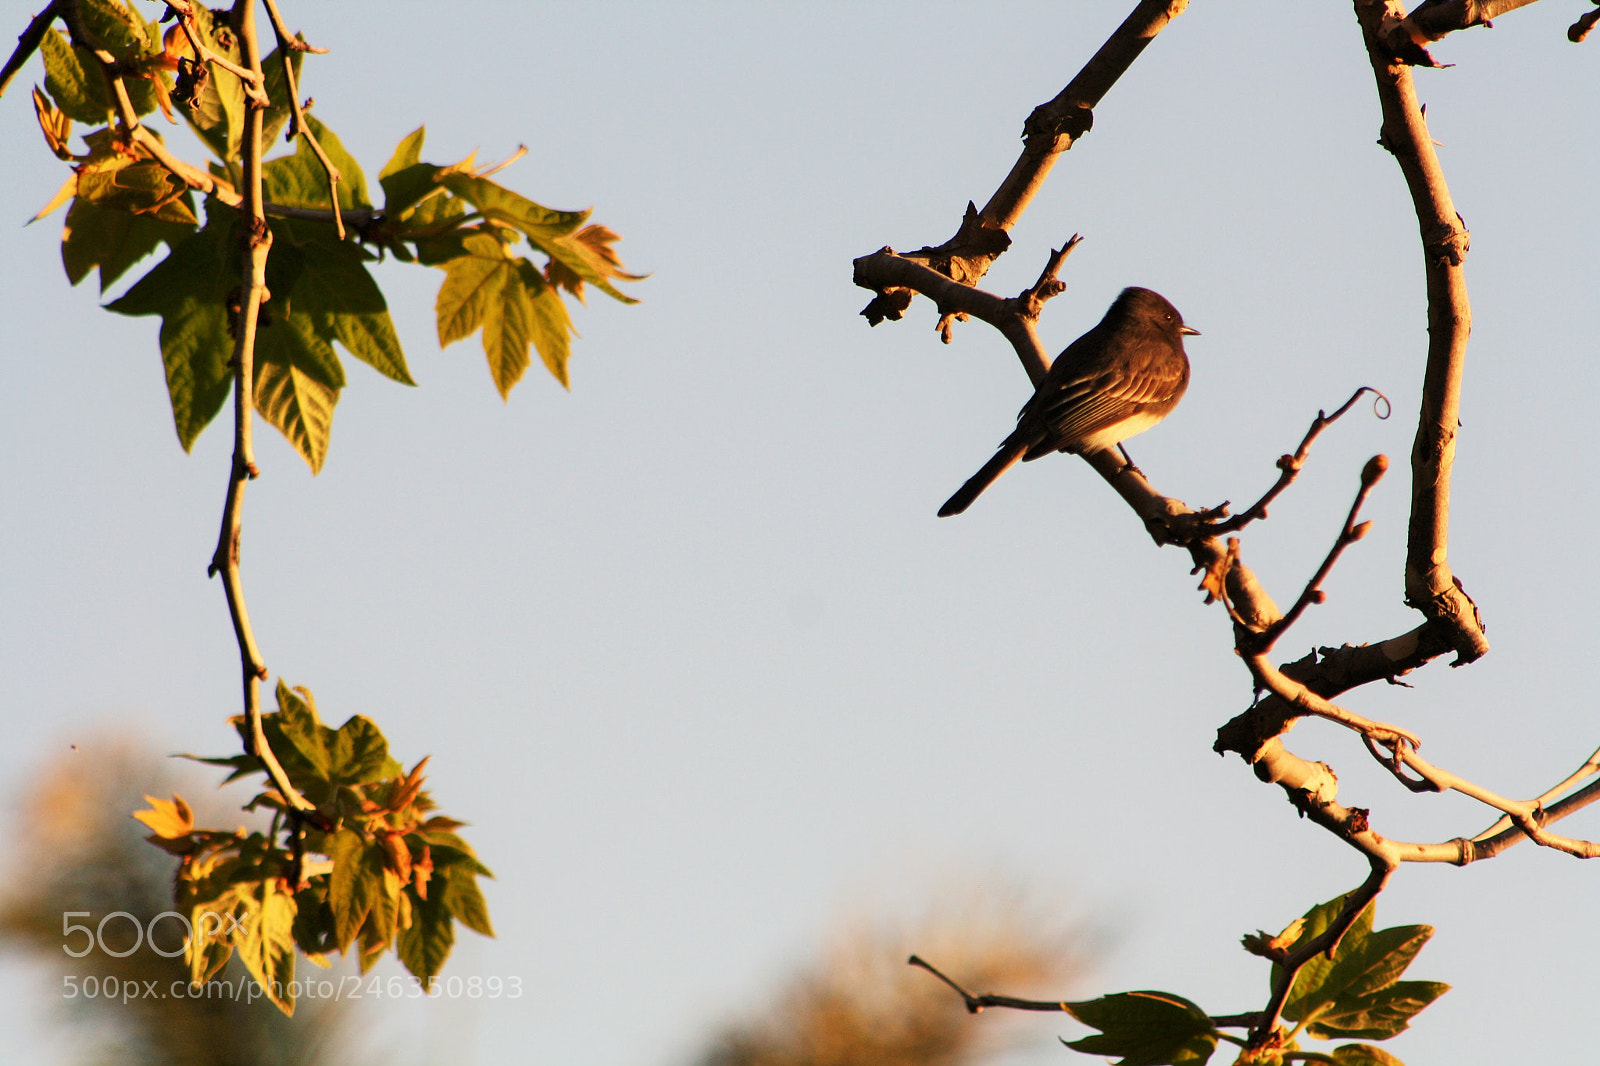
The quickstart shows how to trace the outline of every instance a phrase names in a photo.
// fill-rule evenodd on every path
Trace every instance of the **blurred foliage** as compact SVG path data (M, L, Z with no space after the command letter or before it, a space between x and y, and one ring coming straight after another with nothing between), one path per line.
M128 815L152 783L176 784L170 765L128 743L111 742L91 752L71 749L27 786L12 843L10 868L0 900L0 943L56 972L51 1010L89 1039L80 1062L187 1066L352 1066L357 1061L346 1046L351 1014L344 1005L328 1000L304 1003L298 1025L261 998L249 1001L216 995L199 998L143 995L148 988L163 992L189 982L178 923L169 918L156 923L150 942L120 958L96 947L81 958L72 958L62 947L80 950L81 938L63 935L65 913L88 912L88 918L67 919L94 927L107 915L123 911L133 917L105 923L100 938L111 951L124 951L133 943L132 921L149 930L152 918L171 909L173 871L178 861L145 844L141 826ZM133 987L141 994L128 1000L81 994L89 978L102 987ZM224 973L236 990L250 980L236 962ZM69 999L65 989L74 985L81 993Z
M786 982L759 1016L727 1026L702 1056L699 1066L967 1066L987 1060L1015 1045L1018 1015L998 1010L974 1019L957 995L926 972L906 965L913 952L934 959L969 978L974 986L1054 996L1082 975L1098 938L1082 929L1064 924L1059 908L1046 908L1014 891L974 892L962 902L934 906L916 923L856 922L839 931L821 959L803 968Z

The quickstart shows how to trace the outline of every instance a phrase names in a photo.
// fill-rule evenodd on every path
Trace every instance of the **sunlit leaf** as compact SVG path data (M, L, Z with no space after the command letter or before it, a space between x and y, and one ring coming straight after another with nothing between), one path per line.
M1198 1006L1181 997L1161 992L1140 991L1106 996L1095 1000L1063 1004L1074 1017L1102 1032L1082 1039L1065 1042L1076 1051L1103 1056L1119 1056L1119 1066L1199 1066L1207 1061L1215 1049L1218 1039L1208 1016Z
M227 291L237 283L237 265L222 227L208 226L176 245L166 258L106 308L127 315L161 315L160 339L162 355L179 441L186 451L221 407L230 390L232 345L224 302Z
M164 221L149 215L137 215L118 210L102 208L79 199L68 210L62 235L62 261L69 279L75 286L98 265L100 290L104 292L133 265L156 249L163 242L173 249L194 231L193 227Z
M188 804L175 793L171 801L164 800L148 795L144 797L152 809L135 812L133 816L152 830L157 836L169 839L188 837L194 828L193 813Z

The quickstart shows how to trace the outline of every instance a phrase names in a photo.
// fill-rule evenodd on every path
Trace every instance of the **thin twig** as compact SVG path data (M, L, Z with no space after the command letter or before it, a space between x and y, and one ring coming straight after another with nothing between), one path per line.
M167 0L167 7L174 13L197 60L207 63L232 75L241 82L246 98L259 107L270 106L264 90L264 78L259 70L254 71L236 64L206 46L195 22L195 8L188 0Z
M1370 392L1375 395L1374 406L1375 413L1382 404L1382 413L1376 415L1380 419L1387 419L1390 414L1390 405L1386 396L1374 388L1363 386L1356 390L1348 400L1330 416L1320 410L1294 453L1281 456L1277 463L1280 474L1276 483L1255 503L1245 510L1232 517L1214 524L1211 531L1217 536L1238 531L1253 521L1267 518L1267 508L1297 477L1309 453L1311 445L1324 429L1346 413L1363 393Z
M1065 1001L1038 1001L988 993L982 994L973 994L929 963L916 955L911 955L907 964L926 970L960 995L970 1013L981 1013L986 1007L1000 1007L1018 1010L1071 1013Z
M308 144L323 167L329 183L330 208L338 239L345 240L346 234L338 198L338 186L342 176L325 151L305 120L292 60L293 43L276 8L275 0L264 0L274 30L283 67L287 94L291 109L291 116L286 139L292 139L297 133ZM319 51L308 47L303 51Z
M1285 615L1261 634L1247 638L1250 648L1241 650L1254 653L1267 651L1296 622L1310 604L1322 602L1324 595L1320 587L1344 550L1349 546L1362 538L1370 527L1370 523L1357 524L1356 519L1368 495L1387 470L1389 460L1381 454L1367 461L1362 471L1360 487L1352 503L1341 531L1321 565L1308 582L1294 604Z
M0 97L4 93L10 82L31 57L41 44L50 25L64 6L63 0L51 0L44 10L37 14L18 38L18 45L0 71Z

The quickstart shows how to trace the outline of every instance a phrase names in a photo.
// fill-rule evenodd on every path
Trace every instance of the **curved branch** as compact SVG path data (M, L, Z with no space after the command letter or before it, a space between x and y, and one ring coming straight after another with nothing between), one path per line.
M1387 26L1405 13L1393 0L1355 0L1383 114L1381 142L1398 161L1414 202L1424 253L1428 307L1429 341L1418 430L1412 453L1413 488L1405 581L1406 601L1425 615L1443 625L1461 666L1486 654L1488 645L1476 607L1451 571L1447 559L1450 478L1459 418L1460 393L1471 322L1463 265L1470 237L1455 209L1418 101L1409 67L1386 43Z
M253 455L252 429L254 413L254 348L260 308L267 296L266 265L272 237L263 212L261 157L263 118L260 107L248 107L242 146L246 224L241 266L246 280L234 326L234 446L221 530L209 572L221 575L240 653L246 718L251 733L247 751L259 759L271 780L293 812L315 809L293 786L266 739L262 719L259 682L268 674L255 642L244 599L240 565L240 543L244 491L247 481L258 474ZM237 8L239 33L250 68L260 74L260 58L252 0L240 0Z

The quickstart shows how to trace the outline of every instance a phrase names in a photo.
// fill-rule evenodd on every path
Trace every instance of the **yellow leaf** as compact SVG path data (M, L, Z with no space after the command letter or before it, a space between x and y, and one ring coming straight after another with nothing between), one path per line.
M29 220L28 224L46 216L66 202L76 196L78 184L78 174L72 173L48 204L42 208ZM65 240L65 232L62 239Z
M133 816L162 838L175 839L187 836L193 831L194 826L192 810L180 796L175 793L171 802L147 795L144 799L152 805L150 810L136 811Z

